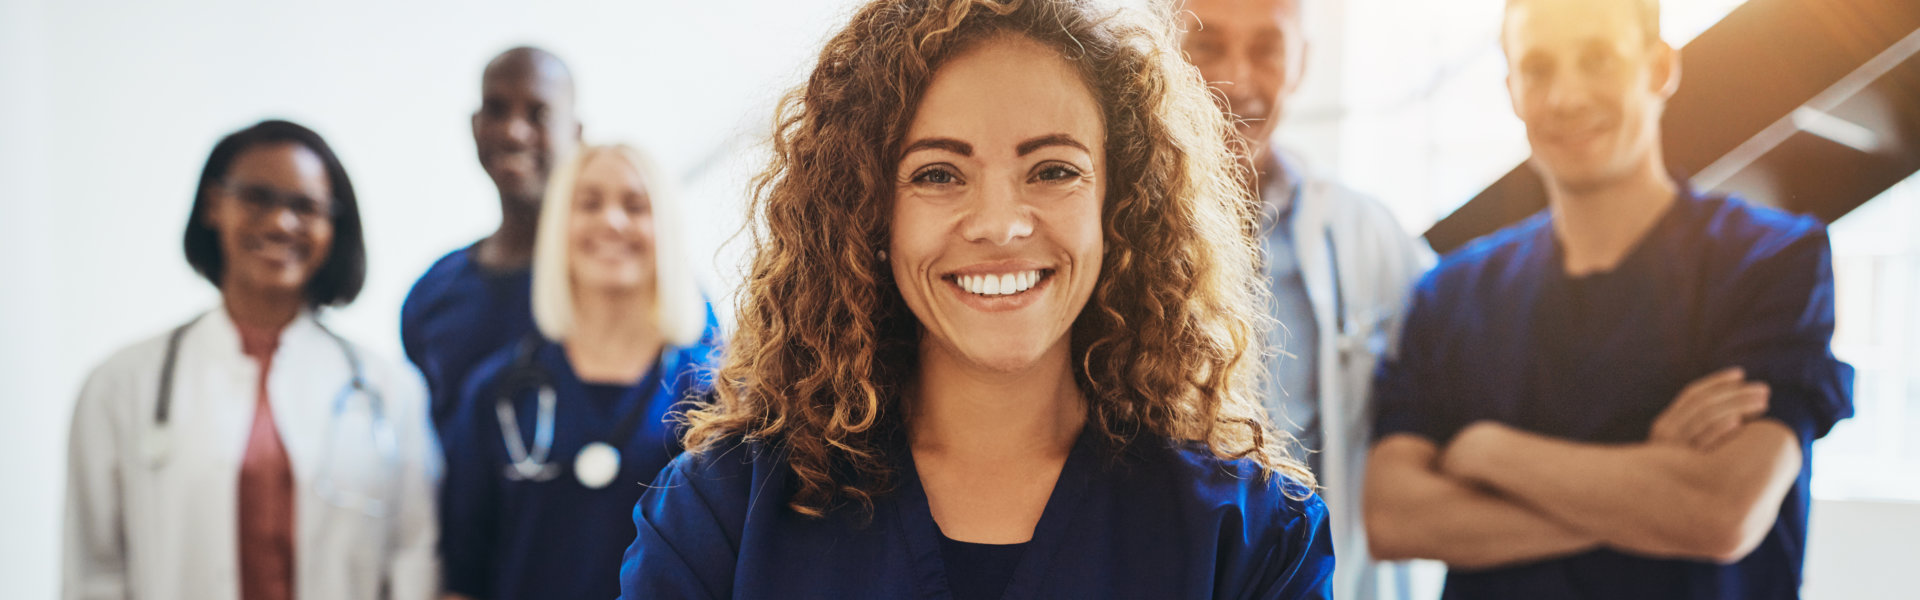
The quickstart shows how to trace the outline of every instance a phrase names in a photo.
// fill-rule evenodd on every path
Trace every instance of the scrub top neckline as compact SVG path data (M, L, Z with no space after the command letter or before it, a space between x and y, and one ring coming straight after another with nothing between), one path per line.
M526 265L503 269L496 268L486 265L479 259L480 245L487 239L483 237L470 244L463 250L467 264L484 279L496 283L523 276L529 276L531 272L531 261Z
M1555 279L1576 284L1609 280L1620 274L1633 272L1638 264L1652 259L1646 255L1680 219L1683 211L1689 210L1697 197L1691 187L1682 181L1678 183L1674 199L1632 245L1628 253L1609 269L1576 276L1568 273L1565 266L1565 249L1553 225L1555 217L1548 208L1548 225L1540 229L1550 250L1548 264Z
M630 384L590 382L580 378L573 368L561 344L549 341L540 349L541 361L560 372L562 381L569 381L587 393L584 397L592 397L595 390L617 392L617 401L600 408L616 410L630 398L636 396L640 399L623 414L616 413L609 415L618 419L614 427L604 436L589 437L591 441L603 442L617 447L624 447L638 430L642 415L649 412L651 402L646 400L663 384L663 374L674 365L667 364L674 353L670 352L671 346L663 346L662 350L639 380Z
M1085 501L1095 446L1089 428L1083 427L1058 476L1031 538L1021 544L1024 549L1003 594L1004 599L1033 597L1050 560L1079 512L1076 508ZM912 565L919 592L926 597L950 598L952 593L940 544L945 536L931 515L931 509L910 451L902 444L900 467L902 482L897 501L893 503L907 554Z

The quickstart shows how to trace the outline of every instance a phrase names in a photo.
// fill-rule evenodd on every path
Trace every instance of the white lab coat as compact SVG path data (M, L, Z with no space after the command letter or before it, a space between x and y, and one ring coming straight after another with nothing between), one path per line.
M70 440L63 557L63 598L72 599L232 600L238 598L238 476L257 404L258 364L242 353L238 332L224 308L204 314L185 331L178 351L164 459L155 460L155 412L168 333L139 342L116 353L87 378L75 410ZM438 593L437 524L433 501L441 466L437 445L425 418L425 390L417 374L355 348L368 383L383 396L398 452L375 452L369 405L358 395L348 402L331 445L326 441L335 403L352 372L340 345L306 313L284 329L271 365L267 387L276 426L288 454L295 478L295 596L303 600L364 599L427 600ZM315 488L323 457L332 451L332 486L370 497L389 497L384 518L331 502Z
M1370 391L1374 367L1390 344L1395 344L1413 284L1435 263L1429 246L1403 229L1385 207L1369 197L1300 168L1294 175L1303 179L1291 223L1295 254L1319 331L1317 349L1318 407L1322 428L1321 472L1316 473L1330 516L1336 553L1335 598L1396 598L1397 579L1370 558L1362 519L1361 494L1373 415ZM1272 195L1287 190L1262 190L1270 203ZM1285 162L1298 166L1300 162L1289 157Z

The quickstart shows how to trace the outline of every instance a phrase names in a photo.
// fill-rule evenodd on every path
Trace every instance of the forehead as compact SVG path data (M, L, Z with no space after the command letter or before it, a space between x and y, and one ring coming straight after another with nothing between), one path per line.
M1288 30L1298 27L1301 16L1299 0L1189 0L1180 15L1189 35L1226 34L1247 34Z
M602 150L590 154L581 165L580 184L596 184L600 185L617 184L628 186L635 190L645 191L645 178L638 168L616 150Z
M554 60L531 57L511 56L490 64L483 74L482 83L483 94L490 96L538 97L550 101L561 99L571 94L571 79L564 67Z
M1582 48L1598 43L1609 44L1628 44L1641 42L1646 34L1639 21L1638 8L1633 1L1611 0L1533 0L1515 4L1507 11L1502 38L1510 56L1518 58L1530 53L1559 49Z
M939 137L953 138L973 144L976 155L1010 152L1018 143L1039 136L1065 132L1096 150L1104 143L1104 126L1099 105L1084 82L1082 74L1056 51L1024 36L1008 35L983 40L939 67L918 107L907 135L908 140Z
M325 196L331 186L325 163L317 154L302 144L291 142L277 142L252 146L244 150L236 157L228 172L227 179L236 182L254 184L267 184L285 190L297 190Z

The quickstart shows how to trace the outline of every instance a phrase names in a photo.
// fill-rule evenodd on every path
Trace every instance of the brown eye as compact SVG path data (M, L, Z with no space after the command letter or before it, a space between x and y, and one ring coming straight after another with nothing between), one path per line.
M1054 163L1042 166L1034 176L1034 180L1045 182L1056 182L1076 179L1082 176L1082 171L1069 165Z
M950 170L942 167L930 167L915 174L911 180L914 183L941 186L959 183L958 176Z

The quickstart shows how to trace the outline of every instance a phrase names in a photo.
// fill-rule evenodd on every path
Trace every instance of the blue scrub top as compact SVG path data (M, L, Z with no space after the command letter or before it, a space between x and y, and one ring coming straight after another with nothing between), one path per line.
M1733 365L1772 387L1768 416L1797 432L1803 456L1801 471L1781 506L1776 524L1754 552L1733 565L1646 558L1605 549L1529 565L1448 575L1445 598L1588 598L1761 599L1798 597L1806 539L1812 442L1851 414L1852 368L1830 354L1834 321L1834 291L1827 233L1820 222L1722 197L1701 196L1685 191L1613 272L1567 277L1548 211L1452 252L1417 286L1398 357L1378 368L1376 438L1398 433L1417 434L1443 445L1466 424L1489 419L1553 437L1596 443L1644 442L1654 420L1688 382Z
M531 273L529 267L499 272L484 268L474 259L475 245L453 251L436 262L413 286L401 308L401 339L406 356L420 370L428 385L430 414L437 432L445 439L447 426L457 409L461 388L473 367L485 357L530 335L535 328L530 307Z
M1250 460L1220 460L1200 446L1144 436L1119 453L1107 452L1094 435L1083 433L1065 464L1032 537L1020 553L1002 597L1012 599L1039 598L1328 598L1334 561L1325 504L1289 478L1265 478ZM794 484L779 447L747 442L709 453L683 455L665 469L632 511L638 534L620 570L622 598L952 598L941 538L911 460L900 460L898 488L876 498L871 514L854 507L836 509L823 518L805 517L786 507Z
M500 350L477 365L469 379L466 398L443 440L447 468L440 495L441 549L447 591L481 599L612 598L618 595L620 555L636 535L628 516L647 483L681 450L676 429L665 418L677 403L699 397L709 376L713 346L706 341L689 347L669 347L642 381L627 385L583 383L574 372L560 345L546 341L534 351L531 362L549 377L557 399L550 461L558 467L556 477L545 481L507 480L508 453L496 412L496 399L507 393L512 400L523 442L531 453L538 411L536 387L507 390L503 382L513 380L518 344ZM598 490L581 485L571 466L580 448L593 441L607 441L620 450L620 469L612 483ZM605 440L630 413L641 411L634 435L623 441Z

